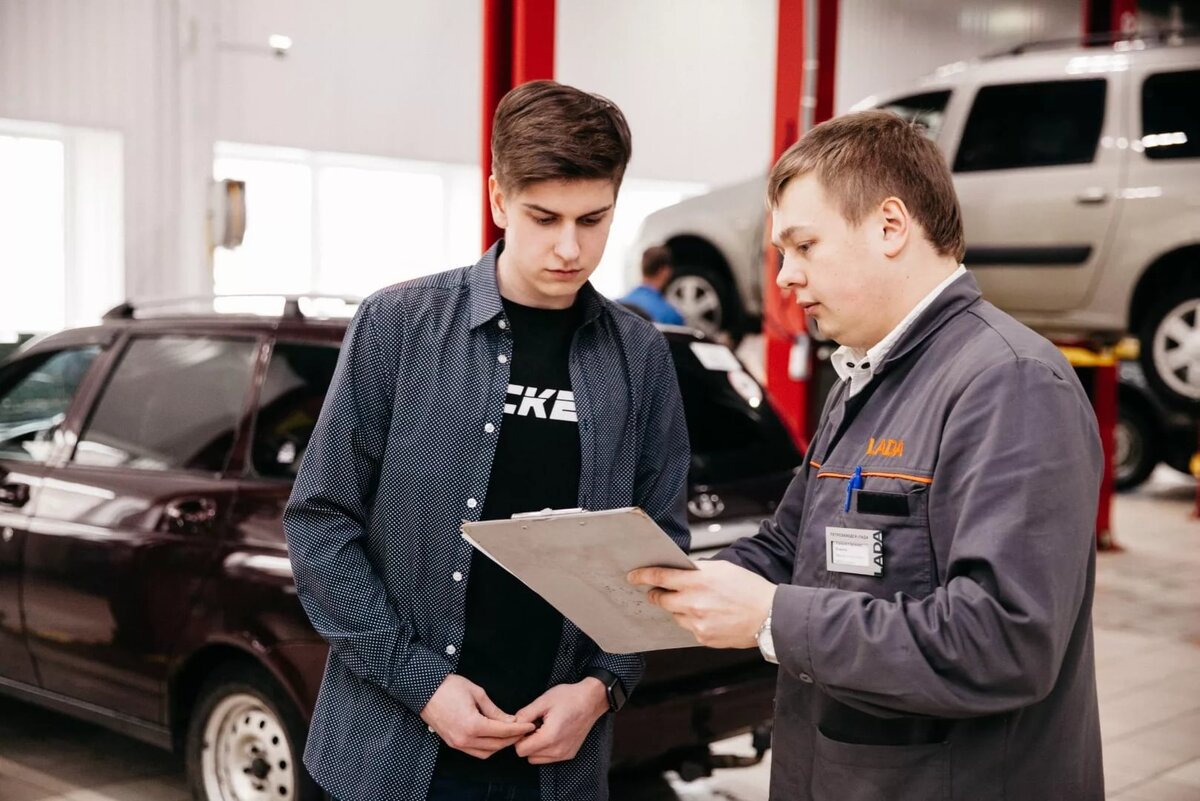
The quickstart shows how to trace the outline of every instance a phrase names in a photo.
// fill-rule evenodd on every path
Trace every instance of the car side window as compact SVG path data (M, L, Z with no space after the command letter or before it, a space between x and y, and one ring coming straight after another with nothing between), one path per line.
M925 135L932 140L936 140L942 124L945 109L952 93L948 90L929 92L896 99L881 105L880 109L893 112L902 118L923 128Z
M1175 159L1200 157L1200 90L1200 69L1156 74L1148 76L1142 86L1142 143L1145 156L1150 159Z
M84 377L101 348L97 346L86 346L28 357L8 365L0 373L0 458L40 462L48 460L53 443L53 432L61 424Z
M75 464L148 470L189 470L218 473L226 468L251 385L258 345L256 341L197 336L136 337L124 351L80 437L73 458Z
M254 433L251 451L253 469L258 476L292 480L299 469L301 458L312 434L337 363L339 348L334 345L281 343L275 346L255 413Z
M954 163L954 172L1026 168L1089 163L1094 159L1104 118L1106 82L1103 78L985 86L980 88L966 123Z

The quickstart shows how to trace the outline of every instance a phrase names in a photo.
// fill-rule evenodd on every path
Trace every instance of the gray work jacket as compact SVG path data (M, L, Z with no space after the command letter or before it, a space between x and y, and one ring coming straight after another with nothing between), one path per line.
M845 381L833 387L802 469L789 487L773 519L765 521L756 536L736 542L720 555L779 584L773 607L771 631L780 663L770 799L827 801L985 799L1100 801L1104 797L1091 618L1095 563L1094 536L1102 457L1094 412L1072 369L1053 345L983 300L972 275L954 281L903 335L863 393L849 400ZM883 575L861 575L827 570L827 526L882 532ZM856 468L861 468L862 489L848 488Z

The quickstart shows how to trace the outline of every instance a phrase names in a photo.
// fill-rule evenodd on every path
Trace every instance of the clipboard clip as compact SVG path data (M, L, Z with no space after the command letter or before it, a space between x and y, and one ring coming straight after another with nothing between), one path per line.
M531 518L543 518L564 515L579 514L588 511L582 508L556 509L547 508L543 510L512 514L512 519Z

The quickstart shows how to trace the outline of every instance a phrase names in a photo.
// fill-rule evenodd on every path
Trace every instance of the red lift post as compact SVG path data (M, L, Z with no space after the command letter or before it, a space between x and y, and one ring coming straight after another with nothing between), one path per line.
M775 119L771 160L772 165L802 134L807 126L833 117L838 14L838 0L778 0L776 68ZM803 313L774 283L779 269L778 254L770 244L770 225L767 221L764 246L764 306L763 325L767 391L774 407L799 447L806 450L819 412L819 399L814 399L816 356L808 335ZM816 53L807 53L806 41L815 43ZM806 121L805 107L812 110L811 116ZM806 70L806 63L817 66Z
M552 79L554 68L555 20L555 0L483 0L483 70L481 160L483 189L482 204L482 232L483 248L489 248L503 233L493 224L486 182L491 172L491 140L493 116L500 99L511 89L530 80Z

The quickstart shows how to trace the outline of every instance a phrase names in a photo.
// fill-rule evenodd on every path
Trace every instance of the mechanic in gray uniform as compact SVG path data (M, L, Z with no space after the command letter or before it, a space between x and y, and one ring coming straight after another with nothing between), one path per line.
M1053 345L983 300L974 278L960 265L965 245L959 208L944 157L916 126L884 111L848 115L817 126L779 159L767 186L775 243L784 259L777 281L840 347L832 357L839 379L829 396L803 465L771 520L694 571L649 568L631 573L631 583L654 586L649 595L708 647L757 647L779 666L770 799L793 801L988 799L1099 801L1104 797L1091 619L1095 563L1094 530L1103 459L1093 410L1072 369Z

